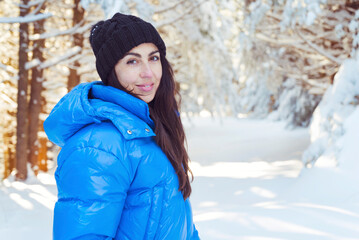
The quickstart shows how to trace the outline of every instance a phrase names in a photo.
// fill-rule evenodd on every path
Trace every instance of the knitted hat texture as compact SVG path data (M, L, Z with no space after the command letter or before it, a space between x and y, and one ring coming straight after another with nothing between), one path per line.
M107 84L107 79L110 73L119 60L123 58L125 54L129 52L133 48L143 43L151 43L155 44L161 53L165 56L166 54L166 47L164 42L159 34L153 25L135 16L117 13L110 19L99 22L92 27L90 37L90 41L96 60L96 66L99 76L106 86Z

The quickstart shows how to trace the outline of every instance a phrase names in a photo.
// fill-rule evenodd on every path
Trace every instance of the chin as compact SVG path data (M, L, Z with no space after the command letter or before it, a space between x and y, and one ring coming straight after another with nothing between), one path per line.
M154 98L154 96L144 96L146 97L141 97L141 101L142 100L147 103L150 103Z

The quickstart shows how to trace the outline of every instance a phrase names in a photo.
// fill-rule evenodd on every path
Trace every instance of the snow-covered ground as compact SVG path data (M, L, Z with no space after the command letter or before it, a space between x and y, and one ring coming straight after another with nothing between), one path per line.
M53 174L40 173L37 178L31 175L26 182L16 182L11 179L12 177L3 181L0 185L0 240L48 240L52 239L52 212L56 199L57 191Z
M188 135L188 143L192 160L192 168L196 178L193 185L194 191L191 198L194 210L195 221L203 239L208 240L226 239L231 240L239 239L244 240L283 240L359 239L359 179L351 174L344 168L320 168L304 169L301 160L301 154L310 143L308 129L299 129L292 131L284 131L284 123L253 120L244 120L236 121L227 119L222 126L209 121L197 123L195 127L187 127ZM348 140L354 138L349 135Z
M359 239L359 180L348 170L359 165L350 165L334 168L316 168L302 170L301 154L310 145L309 129L285 130L284 123L265 120L233 119L223 119L222 123L208 119L195 119L191 122L185 121L189 151L192 161L191 166L195 177L191 199L194 212L194 220L203 240L233 240L237 239L250 240L341 239ZM51 240L52 216L52 209L56 199L56 190L53 175L41 173L36 180L33 176L25 183L4 180L0 186L0 239L23 240ZM344 152L342 156L348 158L352 152ZM349 136L345 142L357 136Z

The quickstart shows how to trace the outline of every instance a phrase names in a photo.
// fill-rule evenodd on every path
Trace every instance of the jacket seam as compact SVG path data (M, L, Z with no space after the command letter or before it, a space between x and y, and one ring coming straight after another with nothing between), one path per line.
M105 203L111 203L109 204L115 203L119 203L122 201L107 201L100 199L84 199L73 197L63 197L65 198L60 198L59 197L58 202L67 202L76 201L86 203L92 203L96 202Z

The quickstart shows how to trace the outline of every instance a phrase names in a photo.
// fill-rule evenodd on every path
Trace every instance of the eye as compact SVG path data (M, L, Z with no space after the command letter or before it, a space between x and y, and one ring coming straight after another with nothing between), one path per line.
M135 59L131 59L127 61L127 64L131 64L130 65L138 63L137 62L137 60Z
M160 57L155 55L153 56L151 56L150 60L152 61L156 61L160 60Z

